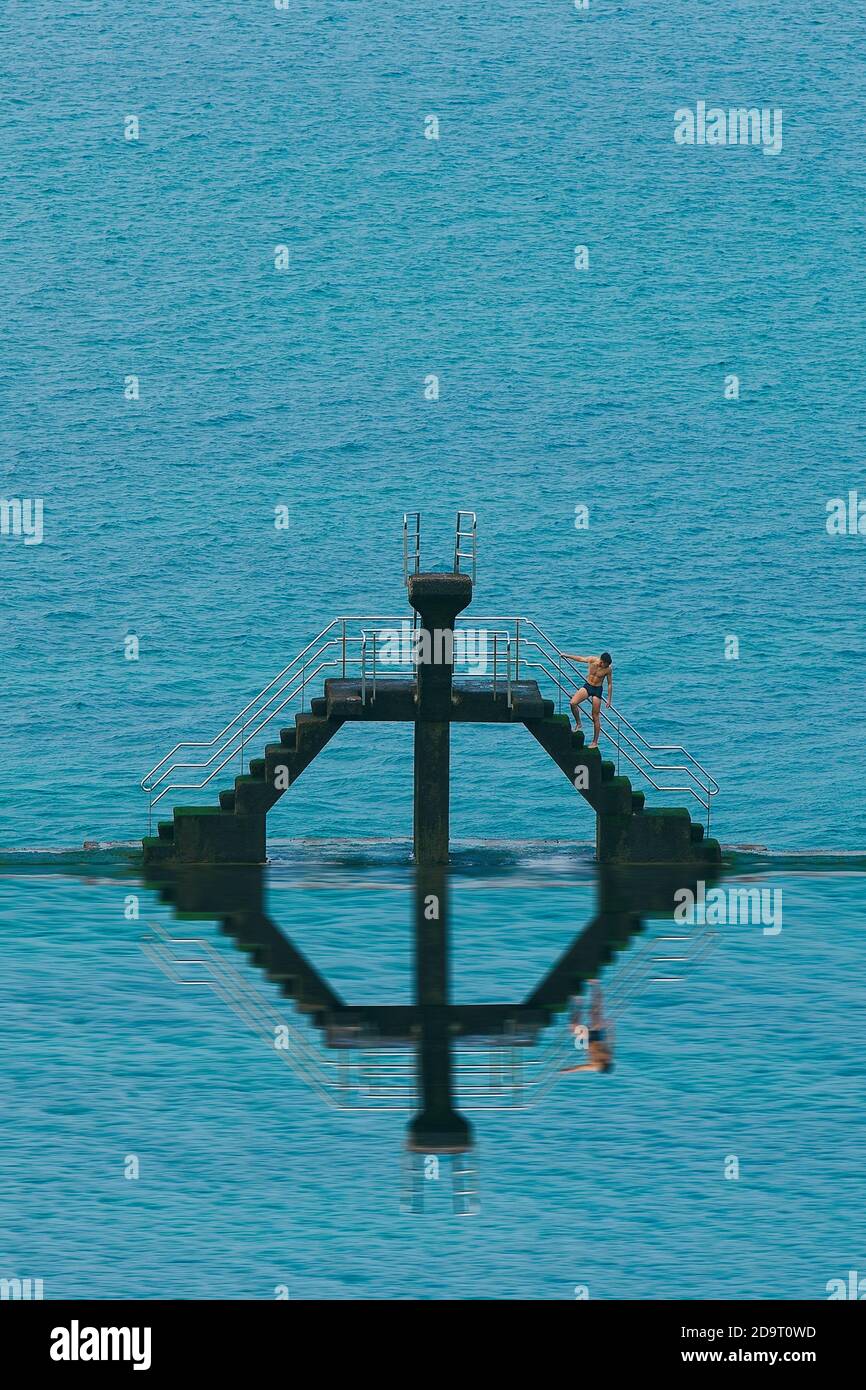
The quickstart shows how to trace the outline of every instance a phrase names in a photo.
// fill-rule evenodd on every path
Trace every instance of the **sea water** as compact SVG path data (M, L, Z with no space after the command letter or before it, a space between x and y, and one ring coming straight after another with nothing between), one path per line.
M333 1112L212 994L172 984L140 947L150 919L171 923L171 911L116 858L61 859L87 842L131 846L147 827L140 776L180 738L209 739L336 614L402 612L400 518L421 508L425 565L449 565L457 506L479 513L477 612L530 616L567 650L613 652L618 706L656 743L684 744L720 781L711 827L724 843L830 854L864 849L863 536L827 525L836 501L863 487L864 385L857 351L866 323L860 210L866 193L859 66L866 22L855 6L595 4L328 4L82 4L6 8L0 26L8 73L2 130L2 499L12 503L0 541L0 814L3 1031L2 1277L43 1278L46 1296L276 1296L567 1297L823 1296L827 1281L866 1264L861 1224L863 884L856 871L760 867L760 885L784 891L781 933L734 927L706 958L639 994L618 1022L615 1072L564 1077L535 1108L475 1117L479 1213L455 1220L446 1177L427 1182L424 1215L399 1210L404 1115ZM451 820L460 872L452 894L454 996L477 1002L525 998L593 910L592 814L523 729L455 728ZM409 1002L411 985L410 728L347 727L271 815L273 920L354 999ZM677 145L674 112L698 105L783 111L783 148Z

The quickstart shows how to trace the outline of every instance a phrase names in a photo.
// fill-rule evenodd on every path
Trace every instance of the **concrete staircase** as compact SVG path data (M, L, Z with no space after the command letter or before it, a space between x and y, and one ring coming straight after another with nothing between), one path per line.
M234 787L220 791L217 806L174 806L172 819L158 822L158 835L143 839L144 861L149 864L252 864L266 861L266 813L321 752L345 722L413 722L417 717L415 682L409 677L378 679L374 699L359 680L327 679L322 696L312 700L310 711L295 715L294 726L281 729L279 743L266 745L264 756L251 759L248 773L235 777ZM543 698L536 680L513 682L510 705L502 686L495 690L491 679L455 679L451 693L451 722L522 723L597 814L597 857L600 863L661 864L718 864L722 855L717 840L704 838L704 825L692 821L688 808L645 809L643 792L634 790L628 777L616 775L615 764L585 744L585 734L573 731L567 716L554 714L554 701Z
M144 863L154 864L174 861L191 864L242 864L263 863L266 859L266 816L283 792L296 781L337 732L343 721L327 716L325 699L314 699L310 711L296 714L294 726L280 729L280 742L266 745L264 757L250 759L248 773L234 777L234 787L219 791L219 806L174 806L172 819L158 822L158 836L143 838Z
M526 726L564 774L597 813L597 857L600 863L663 864L719 864L722 853L718 841L705 837L703 823L692 821L688 808L666 807L645 809L645 792L633 788L629 777L616 775L616 763L604 758L600 749L586 746L584 732L574 732L566 715L553 715L552 708L542 719L525 719Z

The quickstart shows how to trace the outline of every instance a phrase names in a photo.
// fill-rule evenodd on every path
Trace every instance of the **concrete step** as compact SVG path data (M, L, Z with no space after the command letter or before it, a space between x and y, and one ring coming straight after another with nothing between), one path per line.
M327 744L341 726L342 720L315 715L311 713L301 713L296 716L296 761L293 771L298 775Z
M235 778L235 792L234 813L241 815L265 815L282 793L276 790L272 782L268 781L264 775L245 774ZM265 759L253 761L261 762L263 770Z
M154 865L173 859L175 854L175 847L173 842L157 837L147 836L142 839L143 860L145 864Z
M175 846L177 860L182 863L199 864L240 864L263 863L266 857L265 816L226 810L219 807L175 807Z

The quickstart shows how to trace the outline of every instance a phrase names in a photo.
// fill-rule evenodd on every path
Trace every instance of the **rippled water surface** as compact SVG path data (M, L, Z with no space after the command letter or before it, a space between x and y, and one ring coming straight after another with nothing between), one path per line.
M446 566L457 506L479 513L478 611L528 614L568 649L614 652L619 705L656 742L687 744L722 784L713 826L723 843L828 853L864 850L863 537L827 535L826 502L864 484L863 13L853 6L766 3L546 4L293 3L284 14L265 1L82 3L5 7L0 390L0 495L45 499L44 544L0 537L0 914L3 1022L0 1276L44 1277L47 1296L268 1297L282 1284L296 1297L569 1298L580 1284L594 1297L823 1297L827 1280L863 1264L863 889L856 865L757 861L734 868L784 892L783 931L738 926L685 962L663 962L630 993L620 972L672 924L634 904L643 926L599 972L611 999L624 995L614 1073L563 1076L524 1110L474 1115L476 1215L453 1216L450 1172L424 1183L424 1215L400 1212L401 1155L409 1111L340 1113L208 988L175 984L141 948L154 926L208 943L317 1047L318 1034L208 915L182 923L117 851L64 861L84 840L130 846L147 826L140 775L181 736L209 738L335 614L402 610L400 516L422 508L426 563ZM468 1003L524 1001L598 909L591 813L522 729L454 729L451 939L454 998ZM348 727L272 814L266 914L347 1001L408 1004L412 998L411 730ZM673 110L699 101L783 109L783 151L676 147ZM557 1011L539 1046L568 1045L565 1013ZM140 140L122 138L129 113L140 116ZM740 400L723 399L729 373L741 378ZM140 1158L139 1180L124 1180L125 1155ZM589 247L589 271L574 269L574 246ZM140 660L123 659L127 635L140 638ZM440 400L424 399L427 375L440 377ZM279 244L290 247L289 271L273 269ZM440 140L423 138L428 115L439 116Z

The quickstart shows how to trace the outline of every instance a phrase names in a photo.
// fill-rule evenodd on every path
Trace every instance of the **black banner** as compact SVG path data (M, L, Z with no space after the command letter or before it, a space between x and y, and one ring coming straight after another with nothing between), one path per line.
M286 1372L288 1354L303 1355L299 1338L311 1329L311 1303L289 1300L212 1302L152 1301L44 1302L19 1300L0 1303L0 1320L6 1365L13 1361L22 1373L98 1376L99 1370L161 1377L181 1373L260 1374L272 1367L278 1373ZM809 1367L821 1374L857 1365L864 1326L861 1313L840 1300L813 1302L657 1302L576 1300L556 1315L555 1325L565 1333L581 1335L586 1354L609 1369L633 1369L647 1375L679 1367L699 1373L707 1366ZM329 1306L328 1317L355 1322L350 1310L343 1304ZM334 1340L328 1342L328 1366L333 1367ZM414 1318L405 1307L399 1318ZM488 1311L477 1312L486 1324Z

